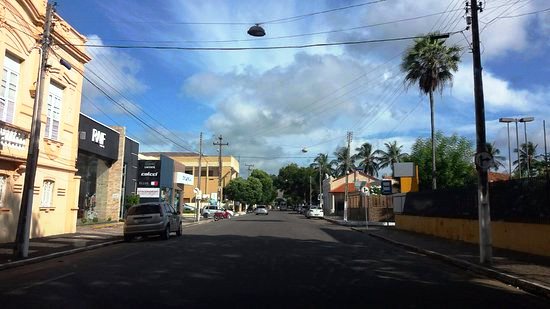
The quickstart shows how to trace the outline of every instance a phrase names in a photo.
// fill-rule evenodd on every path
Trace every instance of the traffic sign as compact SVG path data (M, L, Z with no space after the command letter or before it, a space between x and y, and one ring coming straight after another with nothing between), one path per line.
M362 186L360 190L362 195L367 196L371 195L370 194L369 188L365 186Z

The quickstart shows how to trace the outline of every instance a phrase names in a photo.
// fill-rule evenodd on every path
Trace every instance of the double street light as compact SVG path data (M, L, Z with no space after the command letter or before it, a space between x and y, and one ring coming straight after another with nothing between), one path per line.
M519 176L520 179L522 176L522 170L520 158L520 151L522 151L520 148L519 143L518 122L524 122L524 131L526 150L528 152L527 142L527 138L526 123L534 121L534 117L513 118L505 117L499 119L499 122L508 124L507 125L508 146L509 158L508 156L509 165L510 179L512 174L511 163L511 153L510 138L509 127L510 123L515 122L516 136L517 162L518 166ZM529 160L527 160L527 173L530 177L530 167ZM528 153L525 154L528 155Z

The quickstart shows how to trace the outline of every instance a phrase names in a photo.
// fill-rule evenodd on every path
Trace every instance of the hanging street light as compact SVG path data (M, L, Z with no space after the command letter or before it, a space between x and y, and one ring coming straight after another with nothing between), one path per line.
M256 37L261 37L265 36L265 30L259 25L261 24L256 24L253 26L251 26L247 32L250 35Z

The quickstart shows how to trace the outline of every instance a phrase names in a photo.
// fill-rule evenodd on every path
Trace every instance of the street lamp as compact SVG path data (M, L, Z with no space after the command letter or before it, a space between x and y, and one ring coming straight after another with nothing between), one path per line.
M509 178L512 179L511 157L510 135L509 130L509 124L512 122L516 122L517 124L517 120L514 118L501 118L500 117L499 122L508 124L507 125L507 133L508 149L509 157L508 155L509 174L510 172Z
M257 37L261 37L265 36L265 30L259 25L261 24L256 24L253 26L251 26L247 32L249 35Z
M524 127L525 145L525 151L527 162L527 175L529 179L530 177L530 156L528 146L527 134L526 125L527 122L531 122L534 121L534 117L523 117L518 120L519 122L523 122L524 123Z

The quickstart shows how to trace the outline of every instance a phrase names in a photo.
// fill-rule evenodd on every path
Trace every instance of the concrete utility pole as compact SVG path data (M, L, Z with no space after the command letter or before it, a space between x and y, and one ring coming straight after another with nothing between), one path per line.
M51 29L54 10L53 4L49 3L47 5L44 27L44 31L42 35L40 52L41 54L40 68L38 74L36 85L37 92L35 96L28 151L26 163L25 176L18 222L14 252L15 256L19 258L25 258L28 256L30 223L32 211L34 187L39 153L39 148L42 108L45 89L45 78L48 72L47 62L51 43Z
M218 140L219 138L219 142L214 142L213 145L215 145L219 146L219 158L218 162L219 166L218 185L218 201L219 201L218 205L221 206L222 200L223 202L222 195L222 146L227 146L230 144L228 143L224 143L222 142L223 138L222 135L219 135Z
M197 193L196 202L196 221L199 222L200 220L200 209L202 198L201 182L202 166L202 141L203 135L202 137L202 132L200 132L199 145L199 152L198 173L198 182L197 187L199 192Z
M487 164L483 161L493 161L489 154L487 157L486 135L485 120L483 87L482 78L482 70L480 52L480 40L479 35L478 12L479 9L477 0L471 0L472 34L472 43L473 65L476 126L476 148L477 152L476 157L476 167L478 174L478 211L479 231L480 237L479 241L480 245L480 263L485 264L490 264L492 259L492 245L488 181L488 168L493 164Z
M252 175L251 174L252 169L253 171L254 165L255 164L245 164L245 165L247 168L248 172L248 176Z
M350 156L350 145L352 138L353 133L349 130L347 133L347 148L345 162L345 185L344 206L344 221L348 221L348 213L347 215L348 209L348 175Z

